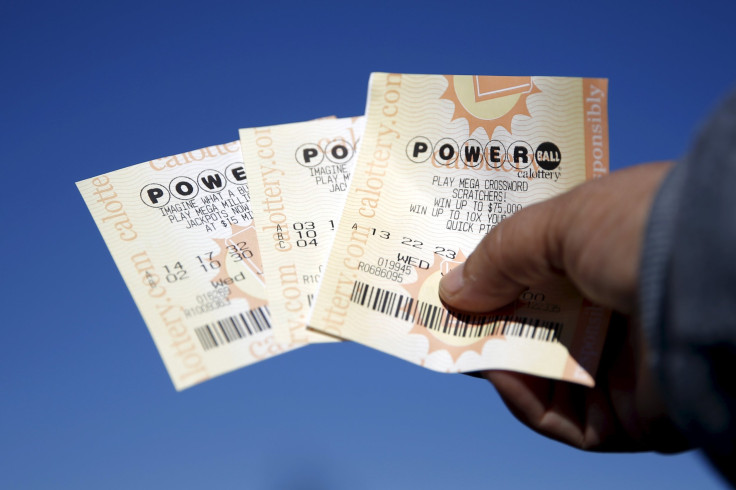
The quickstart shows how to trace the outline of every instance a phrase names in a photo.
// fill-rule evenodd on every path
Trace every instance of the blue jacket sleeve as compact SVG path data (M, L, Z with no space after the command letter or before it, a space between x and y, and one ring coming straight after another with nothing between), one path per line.
M719 108L703 128L689 155L673 167L661 186L652 209L645 238L640 285L641 315L649 346L653 368L672 419L694 444L702 448L713 463L732 484L736 485L736 91Z

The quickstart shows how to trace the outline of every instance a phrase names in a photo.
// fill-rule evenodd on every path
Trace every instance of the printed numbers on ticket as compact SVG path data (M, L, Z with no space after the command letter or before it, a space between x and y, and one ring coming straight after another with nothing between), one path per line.
M412 75L375 73L371 77L365 129L348 196L309 325L316 330L364 344L431 369L448 372L507 369L592 385L610 313L585 301L572 290L564 287L526 291L514 304L485 316L465 316L444 309L437 294L440 277L467 257L486 233L516 211L608 172L607 80L571 78Z
M240 130L243 159L249 180L255 217L255 225L263 259L267 293L274 326L274 334L277 341L292 344L334 341L333 337L307 330L308 318L346 196L350 176L353 170L357 148L363 129L364 117L312 121Z
M150 331L176 389L183 389L218 375L287 351L295 347L274 342L263 276L263 266L257 242L246 176L239 141L146 162L79 182L78 187Z

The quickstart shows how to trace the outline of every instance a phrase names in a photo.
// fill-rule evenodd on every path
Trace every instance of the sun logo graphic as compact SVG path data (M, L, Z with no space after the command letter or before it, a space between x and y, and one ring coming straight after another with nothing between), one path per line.
M451 101L454 105L453 120L463 118L467 120L469 125L469 135L479 128L484 129L490 140L496 128L503 127L511 134L511 125L513 117L519 115L530 116L527 105L527 99L530 95L542 92L534 83L532 77L478 76L459 76L445 76L448 82L448 86L441 98Z
M433 263L425 268L415 267L418 279L410 284L401 284L410 297L418 300L412 304L414 310L410 316L414 321L410 333L421 335L428 340L428 354L439 351L447 351L455 362L462 354L469 351L474 351L480 354L489 337L502 340L505 336L492 327L498 322L488 323L489 318L481 315L468 315L451 312L442 307L438 294L439 282L443 275L467 259L461 251L451 260L435 254ZM516 306L510 305L493 313L497 318L512 317L516 314Z
M265 285L263 277L262 262L256 235L256 231L253 225L242 227L235 225L231 225L232 233L230 237L222 239L213 239L219 248L219 252L206 259L204 267L217 272L210 282L214 288L229 286L230 292L228 296L229 300L242 299L247 301L250 309L261 307L267 304Z

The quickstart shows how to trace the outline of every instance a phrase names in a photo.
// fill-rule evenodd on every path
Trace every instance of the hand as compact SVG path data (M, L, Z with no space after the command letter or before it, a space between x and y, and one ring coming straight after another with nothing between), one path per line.
M513 372L487 371L480 374L493 383L507 406L518 419L541 434L582 449L601 451L657 450L671 452L687 449L689 445L673 426L660 401L648 367L640 326L636 320L639 266L643 237L650 208L659 185L670 167L670 163L656 163L632 167L581 185L565 194L522 210L500 224L485 237L464 264L449 272L440 283L440 297L449 307L468 312L486 312L502 307L515 299L526 289L562 280L571 282L583 296L615 311L599 368L595 389Z

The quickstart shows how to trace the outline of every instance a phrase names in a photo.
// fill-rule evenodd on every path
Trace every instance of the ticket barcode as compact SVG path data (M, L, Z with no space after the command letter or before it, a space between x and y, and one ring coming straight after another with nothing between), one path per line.
M267 307L263 306L252 310L209 323L194 329L200 343L205 351L242 339L261 332L267 331L271 329L270 315Z
M563 327L563 323L514 315L474 315L453 313L441 306L435 305L401 294L357 281L354 285L350 299L353 303L390 316L414 323L444 334L465 338L479 338L496 335L507 335L551 342L558 342Z

